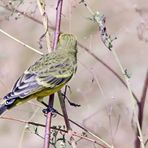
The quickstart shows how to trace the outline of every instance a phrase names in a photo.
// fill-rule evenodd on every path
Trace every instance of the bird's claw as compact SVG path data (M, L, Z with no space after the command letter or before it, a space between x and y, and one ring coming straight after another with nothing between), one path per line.
M57 112L53 107L49 106L47 108L42 110L42 112L43 112L45 116L50 112L52 113L52 116L53 114L55 118Z
M80 107L81 105L75 103L70 101L68 97L64 94L62 93L63 98L64 96L64 100L65 102L65 98L71 106L76 107Z

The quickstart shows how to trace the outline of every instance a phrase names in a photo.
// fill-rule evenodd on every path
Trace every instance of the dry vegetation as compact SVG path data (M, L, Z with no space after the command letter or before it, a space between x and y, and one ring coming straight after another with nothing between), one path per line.
M112 42L113 47L111 52L102 42L98 27L100 25L89 19L92 15L87 7L85 7L83 3L79 4L80 0L63 0L62 12L61 31L75 34L79 40L78 53L78 71L69 84L71 91L67 91L68 98L74 102L82 106L77 108L71 106L66 102L67 111L69 118L101 138L114 148L140 148L138 141L139 131L142 131L143 144L147 147L148 131L147 126L148 120L147 97L146 93L148 84L148 61L147 57L148 53L147 47L148 43L148 4L146 0L139 1L119 0L96 0L86 1L88 5L94 12L98 11L105 15L107 24L103 24L103 27L107 26L107 33L114 37L118 38ZM4 0L0 0L0 28L13 36L34 48L43 53L47 53L47 49L46 40L43 36L45 30L42 24L43 18L37 4L37 0L16 0L12 1ZM10 120L0 118L0 145L4 148L39 148L43 147L44 127L28 124L28 122L32 122L44 125L46 119L42 111L42 107L35 100L13 109L5 114ZM0 91L1 98L9 91L16 80L40 55L26 47L25 47L1 33L0 34ZM72 130L77 133L72 133L77 147L94 148L103 148L98 143L102 143L101 141L84 131L76 125L71 124ZM54 28L55 26L56 4L55 0L46 1L46 13L48 16L48 21L50 36L50 41L53 40ZM70 135L63 132L56 132L55 127L52 127L52 147L55 143L58 148L64 146L64 140L66 140L66 148L71 147L69 143ZM56 126L63 130L64 121L62 117L58 115L52 118L52 126ZM56 94L54 104L54 108L61 112L59 100ZM125 86L129 82L129 86L128 90ZM135 93L132 97L131 89ZM138 123L140 127L138 132L137 128ZM61 138L58 142L56 138ZM110 147L105 144L104 147ZM48 102L48 98L44 99ZM118 57L120 63L118 63Z

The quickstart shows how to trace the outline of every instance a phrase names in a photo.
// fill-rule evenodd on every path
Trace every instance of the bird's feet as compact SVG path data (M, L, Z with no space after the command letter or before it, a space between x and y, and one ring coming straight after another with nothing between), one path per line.
M65 101L65 98L71 106L76 107L80 107L81 105L75 103L70 101L70 100L63 92L62 95Z
M57 112L56 109L55 109L51 106L47 105L46 103L42 101L41 103L45 106L46 106L46 109L43 109L42 112L43 112L45 116L50 112L53 114L51 115L56 115Z
M49 112L53 113L57 113L57 112L53 107L49 106L48 107L48 108L42 110L44 114L48 114Z
M69 85L66 85L65 88L64 93L62 93L62 95L64 99L65 102L65 98L71 106L76 107L80 107L81 105L75 103L70 101L70 100L66 95L68 89L71 93L71 89Z

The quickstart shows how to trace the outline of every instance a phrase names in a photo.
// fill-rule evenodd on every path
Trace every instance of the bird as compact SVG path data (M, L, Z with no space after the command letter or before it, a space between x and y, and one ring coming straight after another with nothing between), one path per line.
M32 99L36 99L39 100L60 90L72 77L76 72L77 68L77 41L76 37L72 34L63 33L59 35L59 38L56 50L50 53L45 54L26 70L19 78L14 85L12 89L8 94L3 97L3 101L0 104L0 115L4 113L4 112L13 108Z

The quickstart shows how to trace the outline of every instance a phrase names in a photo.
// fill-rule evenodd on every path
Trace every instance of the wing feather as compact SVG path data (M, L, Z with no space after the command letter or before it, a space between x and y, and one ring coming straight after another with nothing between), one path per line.
M13 88L11 92L4 97L4 99L9 100L20 98L24 98L28 96L36 93L43 90L43 89L47 88L51 89L60 85L64 84L69 81L72 76L73 72L71 70L72 66L66 63L68 62L64 60L63 62L59 64L59 61L58 61L53 64L52 63L52 67L48 67L47 65L46 69L44 65L42 66L44 67L42 70L40 67L40 71L34 73L33 71L27 71L18 79ZM67 70L67 71L65 70L66 68Z
M9 100L9 99L22 98L29 96L29 95L34 93L42 89L42 86L39 85L36 80L36 74L23 74L17 81L14 86L11 92L4 97L4 99Z

